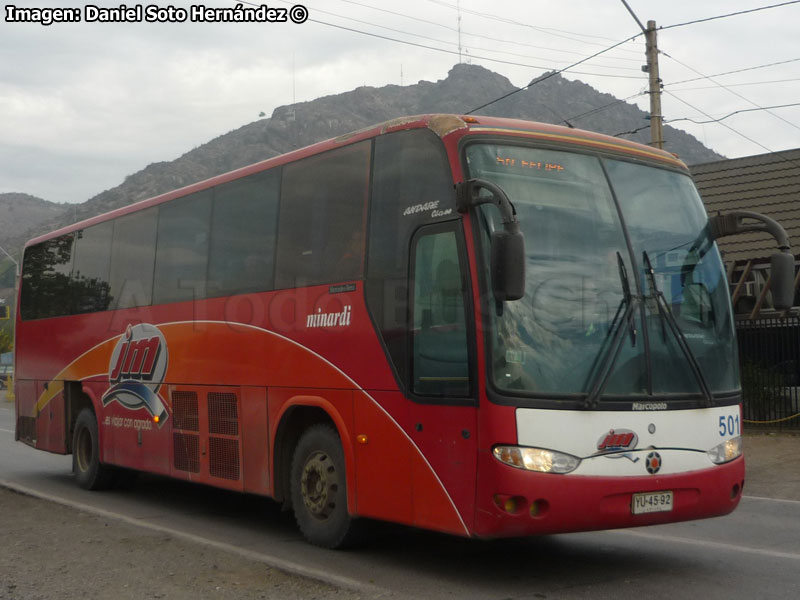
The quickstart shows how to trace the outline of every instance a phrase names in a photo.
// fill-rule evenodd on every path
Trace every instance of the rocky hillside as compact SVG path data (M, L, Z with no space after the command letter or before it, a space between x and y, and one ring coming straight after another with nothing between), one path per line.
M52 203L37 197L22 193L0 193L0 240L7 240L11 237L23 231L27 231L49 222L64 215L70 205ZM0 246L6 247L1 241Z
M275 109L271 117L259 120L216 138L170 162L155 163L128 177L119 186L96 195L85 203L57 211L41 222L30 224L28 220L13 222L13 231L0 232L0 243L16 249L34 235L243 166L331 137L400 116L437 112L464 113L517 88L506 78L477 65L460 64L453 67L446 78L435 83L423 81L410 86L361 87L352 91ZM564 124L567 120L576 127L614 134L638 128L646 124L646 114L631 104L619 103L601 112L583 117L578 116L596 108L614 103L618 99L608 94L603 94L584 83L570 81L557 75L475 113ZM665 130L666 149L678 154L689 164L713 161L722 158L691 136L667 126ZM649 141L649 129L628 138L645 142Z

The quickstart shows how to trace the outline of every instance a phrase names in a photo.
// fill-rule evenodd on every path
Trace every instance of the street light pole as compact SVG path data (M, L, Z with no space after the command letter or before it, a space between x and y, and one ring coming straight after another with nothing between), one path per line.
M20 274L20 266L18 262L1 246L0 247L0 251L14 263L16 269L15 274L16 272L16 278L18 278Z

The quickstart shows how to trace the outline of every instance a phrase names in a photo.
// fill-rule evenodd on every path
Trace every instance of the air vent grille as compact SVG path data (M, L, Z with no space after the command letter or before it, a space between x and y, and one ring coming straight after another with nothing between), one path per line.
M218 434L234 436L238 436L238 411L237 398L234 393L229 393L209 392L208 397L209 429L209 434Z
M173 418L173 428L178 430L199 432L198 403L197 393L190 391L172 391Z
M188 472L196 473L200 473L199 436L196 435L173 432L174 458L174 465L175 469Z
M239 457L238 440L232 439L213 437L209 437L209 462L210 474L215 477L232 480L238 480L240 477L240 464Z

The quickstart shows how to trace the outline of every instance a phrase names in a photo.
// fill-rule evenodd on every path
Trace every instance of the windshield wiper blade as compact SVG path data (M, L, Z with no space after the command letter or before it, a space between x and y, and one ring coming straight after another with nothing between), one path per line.
M644 250L643 257L646 280L651 293L649 297L653 298L657 305L659 318L662 325L662 335L665 322L677 341L679 347L687 360L703 394L706 406L714 406L714 399L698 361L668 305L656 282L655 275L648 253Z
M633 296L630 289L630 285L626 267L621 254L618 250L616 253L620 279L623 289L624 299L628 306L630 306L632 312L632 300ZM631 342L634 347L636 343L636 330L635 325L630 328Z
M630 331L632 346L636 344L635 309L639 302L639 298L631 293L627 271L621 254L617 251L618 268L623 295L605 340L598 353L590 373L594 373L590 380L589 392L582 407L586 409L594 408L599 402L600 397L612 373L621 350L626 333Z

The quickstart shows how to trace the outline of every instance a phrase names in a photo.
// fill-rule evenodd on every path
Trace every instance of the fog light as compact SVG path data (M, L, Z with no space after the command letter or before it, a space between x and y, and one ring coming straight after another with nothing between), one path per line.
M529 512L531 517L535 518L542 517L546 513L549 508L549 504L546 500L542 499L537 499L531 504Z
M503 494L494 494L493 499L496 506L508 514L516 514L523 510L527 502L525 498L521 496L510 496Z

